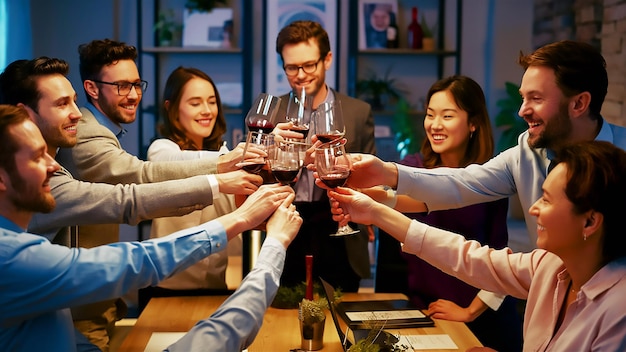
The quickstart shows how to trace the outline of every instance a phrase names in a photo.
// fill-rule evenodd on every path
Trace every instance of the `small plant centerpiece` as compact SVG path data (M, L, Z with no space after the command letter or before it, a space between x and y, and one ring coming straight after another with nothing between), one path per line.
M367 336L355 342L348 350L348 352L403 352L412 351L409 347L398 343L400 338L384 331L385 322L380 320L369 320L363 322L369 331Z

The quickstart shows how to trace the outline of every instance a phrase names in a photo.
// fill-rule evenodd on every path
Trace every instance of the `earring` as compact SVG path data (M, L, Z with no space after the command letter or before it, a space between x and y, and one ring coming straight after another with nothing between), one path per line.
M585 242L587 238L587 233L585 232L583 232L583 238Z
M470 131L470 135L469 138L471 139L473 136L473 131Z

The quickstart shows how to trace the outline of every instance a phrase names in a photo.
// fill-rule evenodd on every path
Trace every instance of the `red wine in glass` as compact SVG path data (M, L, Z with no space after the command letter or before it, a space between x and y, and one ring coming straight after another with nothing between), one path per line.
M299 169L294 170L290 169L288 169L274 168L273 170L272 168L272 173L278 182L284 185L290 184L294 182L298 174L299 170Z
M343 172L341 173L333 173L322 176L320 176L320 180L327 186L331 188L334 188L342 186L345 184L350 175L350 172L347 173Z
M242 167L241 168L250 173L259 174L263 168L266 164L267 163L255 162L242 162L238 164Z
M308 135L309 131L309 127L308 126L300 125L296 125L289 129L289 130L297 132L303 134L303 139L306 139Z
M249 131L252 131L264 133L270 133L274 128L275 127L270 121L263 118L256 118L252 117L249 121L247 125Z
M328 143L335 140L343 137L345 135L342 133L337 131L336 133L327 133L317 134L317 138L323 143Z

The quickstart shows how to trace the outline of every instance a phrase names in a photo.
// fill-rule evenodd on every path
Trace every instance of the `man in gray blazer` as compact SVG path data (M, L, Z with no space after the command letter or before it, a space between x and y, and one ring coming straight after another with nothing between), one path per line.
M368 231L364 226L357 235L338 237L328 236L337 231L337 223L332 220L328 198L325 191L315 186L311 170L303 170L296 185L296 206L304 221L299 233L288 249L284 271L281 278L281 285L294 286L305 280L305 254L314 254L314 277L320 276L336 287L341 287L344 292L354 292L358 290L361 278L370 277L370 270L368 246ZM313 97L313 109L325 102L341 101L345 124L346 150L352 152L375 154L374 121L370 105L362 101L337 92L325 84L325 73L330 67L333 58L328 35L319 23L311 21L295 21L285 27L279 32L276 42L276 51L281 57L288 82L295 93L300 94L303 87L307 96ZM279 118L286 116L287 104L280 104L278 114ZM287 96L280 97L285 101Z
M135 223L156 217L183 215L211 204L220 193L252 194L262 182L261 177L240 170L212 175L206 174L216 171L217 154L214 159L200 160L196 163L166 163L174 171L166 173L172 178L177 176L198 175L178 181L166 181L149 184L106 184L83 182L74 179L66 169L59 170L51 180L52 191L57 201L57 209L49 214L38 214L33 217L29 230L53 238L62 226L72 225L114 223L108 237L117 237L117 223ZM76 93L66 76L69 69L67 63L60 59L39 58L34 60L19 60L9 65L2 74L0 80L2 102L23 106L30 116L40 127L48 145L48 154L55 156L59 147L70 148L77 143L77 124L82 115L75 103ZM107 241L107 232L96 230L90 238L80 232L80 247L91 247ZM111 306L111 302L96 305L99 311ZM56 240L67 245L67 240ZM103 340L109 340L102 331ZM101 348L107 349L104 342Z

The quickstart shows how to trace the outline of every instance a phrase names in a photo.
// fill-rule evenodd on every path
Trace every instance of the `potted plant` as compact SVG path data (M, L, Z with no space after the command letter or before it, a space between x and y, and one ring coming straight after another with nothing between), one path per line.
M320 350L323 346L323 337L326 315L325 310L329 308L327 299L318 297L319 298L311 300L303 298L299 306L299 319L301 328L302 340L301 348L308 351L313 350Z
M425 51L434 51L435 47L434 34L434 27L432 28L429 26L423 13L422 14L421 19L422 35L423 33L422 42L422 49Z
M173 9L169 9L167 10L163 10L159 12L157 20L153 26L153 30L157 33L158 43L159 46L171 46L176 45L179 40L181 33L182 29L182 25L174 20L175 16Z
M397 86L394 78L390 78L389 76L391 69L388 69L383 77L379 77L376 73L372 73L369 78L360 80L356 83L356 89L357 95L366 101L369 102L373 110L382 110L389 104L394 102L400 98L404 92L400 89Z

